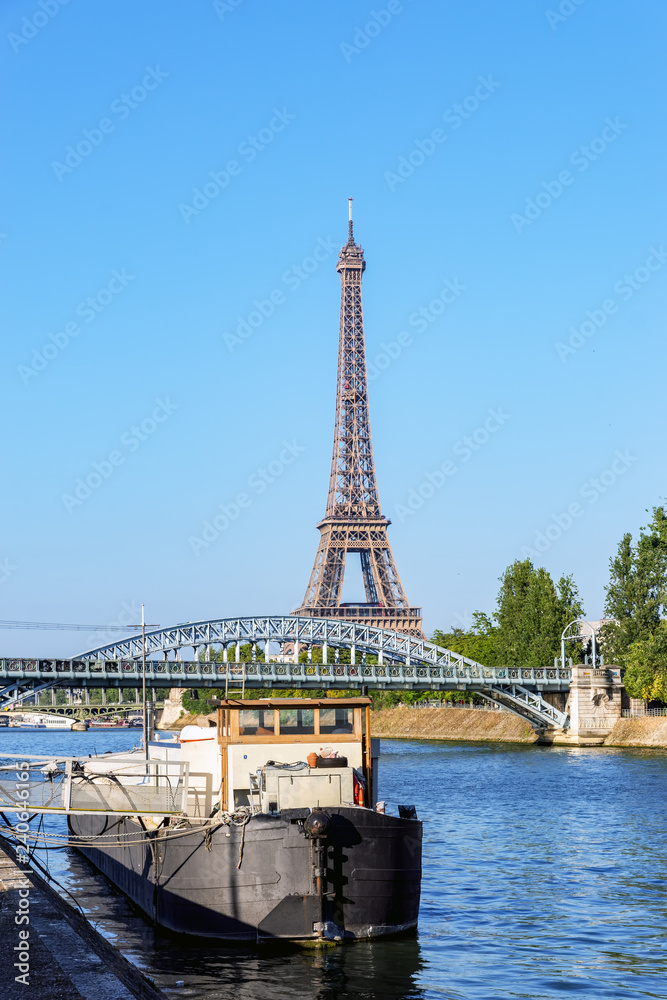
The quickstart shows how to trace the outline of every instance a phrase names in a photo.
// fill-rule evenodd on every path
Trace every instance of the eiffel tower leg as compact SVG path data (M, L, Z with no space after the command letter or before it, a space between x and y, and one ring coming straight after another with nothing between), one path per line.
M387 542L387 547L374 549L372 554L374 558L379 588L385 599L387 606L408 607L408 602L397 570L394 562L392 553Z
M344 575L346 559L346 549L341 547L333 547L331 532L325 528L322 532L315 562L304 601L304 606L319 607L328 607L338 605L340 600L340 594Z
M374 562L371 557L371 552L367 549L360 551L361 564L366 600L370 604L378 604L378 594L375 582L378 576Z

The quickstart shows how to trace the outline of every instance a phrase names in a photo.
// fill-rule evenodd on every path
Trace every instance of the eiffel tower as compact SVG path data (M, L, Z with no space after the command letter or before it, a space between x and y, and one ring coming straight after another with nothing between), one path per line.
M361 290L361 281L366 265L361 247L354 242L351 202L349 198L348 240L341 250L336 268L342 279L335 430L329 489L325 516L317 525L321 535L313 569L302 606L295 611L296 615L349 620L423 637L421 609L410 607L396 567L387 534L389 519L383 516L378 495L371 436ZM366 603L341 604L341 593L348 553L359 553L366 597Z

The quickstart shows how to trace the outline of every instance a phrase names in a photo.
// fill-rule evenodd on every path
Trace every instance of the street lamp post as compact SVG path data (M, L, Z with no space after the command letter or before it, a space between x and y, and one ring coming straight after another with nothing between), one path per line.
M145 757L147 761L149 756L148 735L148 720L146 694L146 658L145 635L145 620L144 605L142 604L142 692L143 724L143 741Z
M575 640L581 637L581 631L576 635L567 636L566 634L569 628L574 624L585 625L590 629L592 640L592 661L594 669L597 663L597 649L595 628L588 622L582 619L575 619L568 624L563 630L561 636L561 665L564 669L566 665L565 650L565 644L566 640Z

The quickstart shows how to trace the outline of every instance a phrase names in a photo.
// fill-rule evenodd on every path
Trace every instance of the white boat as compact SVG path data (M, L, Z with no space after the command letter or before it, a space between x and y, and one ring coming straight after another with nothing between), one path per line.
M39 713L27 712L13 714L10 724L11 727L32 730L67 730L88 728L87 722L85 725L78 719L52 713Z

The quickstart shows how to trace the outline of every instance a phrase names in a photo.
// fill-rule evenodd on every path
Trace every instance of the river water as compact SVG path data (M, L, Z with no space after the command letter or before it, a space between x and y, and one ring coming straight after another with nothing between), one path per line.
M69 849L48 852L48 867L78 900L97 927L170 996L216 1000L346 1000L356 998L467 1000L667 998L667 752L602 748L586 749L382 739L379 795L390 803L415 803L424 825L424 869L419 933L415 938L358 944L322 952L307 950L264 952L185 944L155 930L86 861ZM0 732L0 752L82 754L131 748L136 738L135 732L90 731L86 733L40 733ZM50 817L49 826L62 825L63 819Z

